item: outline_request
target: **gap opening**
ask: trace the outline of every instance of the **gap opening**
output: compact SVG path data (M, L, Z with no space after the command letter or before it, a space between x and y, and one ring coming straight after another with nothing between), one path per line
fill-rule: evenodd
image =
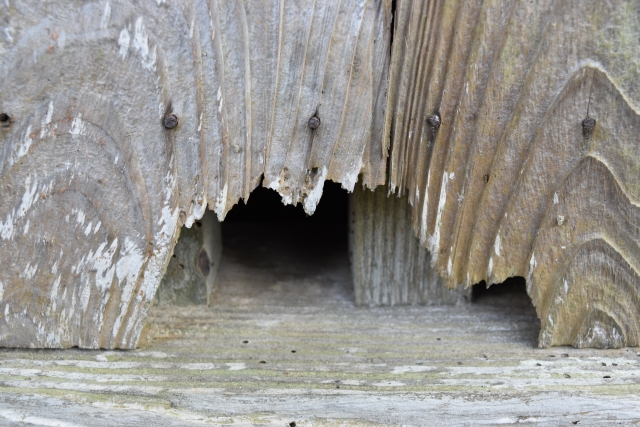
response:
M242 201L232 208L221 225L223 252L222 265L212 300L216 300L216 292L239 297L260 294L260 298L268 303L269 298L293 298L300 302L306 298L317 298L337 293L348 298L352 290L348 251L348 192L332 181L325 181L322 196L314 214L309 217L300 205L283 205L279 193L261 186L253 190L246 204ZM334 292L324 292L330 288L334 288Z

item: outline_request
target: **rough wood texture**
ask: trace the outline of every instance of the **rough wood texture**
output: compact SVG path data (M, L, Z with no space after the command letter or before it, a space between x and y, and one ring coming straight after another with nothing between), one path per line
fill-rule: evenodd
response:
M413 226L423 245L430 249L435 268L448 285L501 282L512 276L524 276L542 324L539 346L570 344L577 346L615 347L640 344L640 209L640 84L640 3L636 1L397 1L388 102L385 132L391 140L390 191L406 192L413 207ZM428 118L437 112L442 120L439 127L430 125ZM581 126L586 117L595 119L595 129Z
M302 203L309 214L315 210L326 178L340 182L351 191L360 173L369 187L384 182L386 152L382 148L382 130L388 66L391 8L388 0L319 3L310 1L257 2L173 1L11 1L0 3L0 112L9 116L0 127L0 313L0 346L132 348L136 346L143 320L166 267L180 227L201 218L208 203L222 220L229 209L261 182L281 193L284 203ZM179 118L177 127L166 129L162 120L170 113ZM316 113L322 125L312 132L307 122Z
M222 237L220 223L212 211L207 211L200 220L195 221L192 228L182 227L176 244L164 275L156 293L153 304L159 306L177 305L181 306L192 305L206 305L213 290L222 252Z
M294 236L285 236L285 245L271 246L284 237L261 227L224 254L219 272L220 286L211 307L151 307L147 332L139 350L131 351L42 350L0 349L0 425L20 427L27 425L56 426L190 426L217 425L286 427L293 421L298 426L516 426L632 426L640 419L640 364L639 349L614 349L606 350L559 348L546 350L534 348L540 323L526 294L482 296L476 303L442 307L378 307L362 309L354 306L346 249L310 253L308 246ZM264 244L270 247L259 266L248 253L257 253Z
M350 197L350 230L349 239L351 267L356 304L369 306L408 304L449 305L471 300L471 287L451 289L445 286L442 279L431 266L431 257L427 249L421 246L412 229L411 210L406 197L398 198L388 195L385 187L379 187L374 191L370 191L358 185Z

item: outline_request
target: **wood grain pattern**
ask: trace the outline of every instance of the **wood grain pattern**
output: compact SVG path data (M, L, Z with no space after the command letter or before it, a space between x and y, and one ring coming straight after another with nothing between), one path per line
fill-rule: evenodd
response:
M435 267L448 285L501 282L511 276L524 276L542 324L539 344L614 347L640 344L640 259L638 225L640 155L640 78L638 36L640 32L640 3L633 1L595 2L545 0L509 2L498 1L442 2L398 1L387 110L385 132L391 140L390 190L406 193L413 208L413 226L423 245L430 249ZM426 119L437 111L443 122L439 128L429 126ZM596 120L595 129L586 133L580 124L587 116Z
M192 1L85 1L51 2L11 0L0 5L2 32L0 39L0 111L12 118L0 128L0 313L0 346L132 348L136 346L143 320L166 267L180 227L201 218L208 204L222 220L230 208L260 183L281 193L284 203L302 203L309 214L316 209L325 179L335 180L351 191L359 174L372 187L384 182L386 152L382 149L382 130L388 66L391 11L389 1L335 2L325 4L309 1L256 2ZM177 115L180 125L170 130L163 128L163 118L170 113ZM306 122L317 111L323 125L312 133Z
M461 286L456 289L448 289L441 278L431 266L431 257L427 249L421 246L412 229L411 210L406 197L398 198L387 194L386 188L380 187L371 192L357 185L350 199L350 228L349 241L352 277L356 304L369 306L418 304L429 305L452 305L471 301L471 287L465 288Z

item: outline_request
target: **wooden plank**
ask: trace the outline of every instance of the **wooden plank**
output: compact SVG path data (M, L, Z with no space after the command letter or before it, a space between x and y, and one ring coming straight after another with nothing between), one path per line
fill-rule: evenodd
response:
M407 197L398 198L387 194L386 188L380 186L373 192L356 185L354 192L350 197L350 249L351 267L356 304L369 306L411 304L436 305L453 305L471 300L471 287L466 288L450 289L445 286L443 281L431 266L431 257L427 249L421 246L412 229L411 215L412 211L407 202Z
M291 237L286 241L296 245L282 257L273 254L259 267L249 258L226 253L219 271L220 287L211 307L151 307L143 348L133 351L42 350L0 349L0 424L83 425L88 419L92 425L177 426L209 424L218 425L343 425L539 425L633 425L640 417L637 401L640 390L640 348L603 350L566 348L540 349L535 347L539 324L529 298L523 293L485 295L472 304L437 307L377 307L364 309L354 306L347 252L319 264L297 248L306 244ZM283 236L262 228L257 238L244 240L245 253Z
M0 7L3 31L0 40L0 113L5 114L0 131L0 308L0 346L135 348L143 321L167 265L182 224L191 227L209 205L222 220L230 208L261 182L280 193L285 203L302 203L311 214L320 199L324 179L335 180L351 191L360 173L369 187L383 183L386 157L381 136L388 67L391 10L389 0L321 4L314 1L242 2L176 1L139 2L126 0L54 2L26 1L3 2ZM311 130L307 122L317 111L321 127ZM172 114L177 126L163 120Z
M637 230L640 195L637 178L640 167L640 95L637 42L630 43L640 32L640 3L628 0L608 2L560 1L490 1L449 2L398 1L388 96L386 132L391 137L390 190L406 193L413 208L413 224L422 244L429 248L434 266L449 286L474 284L484 280L493 285L513 276L525 277L543 327L538 344L613 347L640 344L640 235ZM438 114L439 127L429 118Z

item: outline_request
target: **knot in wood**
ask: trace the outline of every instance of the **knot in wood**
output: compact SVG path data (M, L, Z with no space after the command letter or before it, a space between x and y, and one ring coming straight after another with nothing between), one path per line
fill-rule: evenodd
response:
M436 129L440 127L441 123L441 118L439 114L435 113L428 117L427 121L430 126Z
M582 127L584 132L588 132L589 133L593 131L595 127L596 123L595 119L591 118L592 117L588 117L582 121Z
M164 126L168 129L172 129L176 127L178 124L178 119L176 115L174 114L170 114L166 116L165 117L163 121Z
M315 115L311 117L308 122L308 126L313 130L315 130L320 126L321 122L320 118Z

